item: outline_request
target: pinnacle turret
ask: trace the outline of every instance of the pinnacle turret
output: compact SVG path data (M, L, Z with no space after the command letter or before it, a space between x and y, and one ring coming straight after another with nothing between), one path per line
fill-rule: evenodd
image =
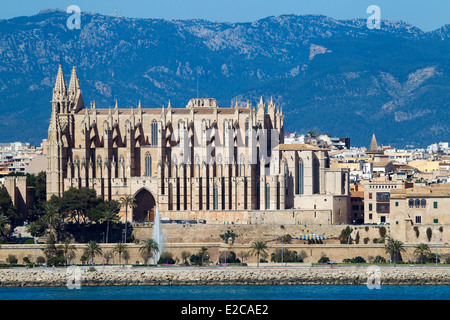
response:
M65 84L64 77L61 64L59 64L58 72L57 75L55 85L53 92L53 95L55 99L58 96L65 96L67 93L66 85Z

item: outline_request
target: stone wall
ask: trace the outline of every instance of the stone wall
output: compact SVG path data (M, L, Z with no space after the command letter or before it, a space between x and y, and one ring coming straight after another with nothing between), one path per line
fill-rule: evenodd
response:
M384 245L365 245L317 244L292 244L288 245L282 244L268 243L268 256L267 260L270 261L270 254L277 249L287 249L299 253L304 250L307 255L305 262L316 262L320 257L324 255L328 257L333 261L340 262L346 258L353 258L359 255L369 262L369 257L374 257L379 254L389 262L389 256L384 249ZM167 243L163 250L170 252L175 260L181 261L181 253L184 251L194 254L198 253L201 247L207 247L210 261L214 263L218 261L219 253L225 251L234 251L239 258L240 252L249 252L251 249L249 244L237 244L225 246L225 244L220 242L207 242L203 243ZM6 263L6 259L9 254L14 254L21 264L26 255L32 263L35 257L44 256L42 249L44 249L45 245L31 245L1 245L0 252L0 263ZM139 252L140 245L132 244L127 244L130 251L130 257L128 263L145 263ZM404 261L414 260L414 245L405 245L406 251L402 255ZM439 255L450 256L450 246L446 245L439 245L437 248ZM75 259L71 262L80 263L80 257L82 256L85 245L78 244ZM112 251L115 244L106 244L101 246L104 250L105 254ZM252 263L256 262L256 256L250 256L243 261L247 263ZM101 264L103 260L102 254L94 258L94 263ZM109 263L118 264L119 258L116 254ZM435 252L435 247L432 247L432 251ZM121 263L127 263L122 259Z

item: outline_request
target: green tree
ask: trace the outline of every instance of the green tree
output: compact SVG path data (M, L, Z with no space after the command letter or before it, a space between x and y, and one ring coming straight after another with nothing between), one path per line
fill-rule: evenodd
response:
M428 244L422 243L420 243L415 247L414 254L418 256L419 261L423 264L426 260L428 255L432 252L431 251Z
M187 263L187 259L191 256L190 252L186 251L182 251L181 254L181 258L186 265Z
M148 257L147 262L148 265L148 261L153 255L154 252L155 254L160 251L159 250L158 243L151 238L149 238L144 240L142 245L139 250L141 254L142 257Z
M430 243L432 236L432 230L429 226L426 231L427 238Z
M127 245L123 243L119 242L120 243L117 243L113 249L113 253L119 255L119 264L121 264L121 259L124 252L129 251Z
M8 225L9 221L9 219L5 214L1 213L0 216L0 235L2 239L5 239L7 234L8 234L9 229L7 225Z
M265 257L268 255L266 250L268 249L267 244L261 241L256 241L252 243L251 248L250 254L252 255L256 255L257 257L257 267L259 267L260 256Z
M10 196L6 189L7 188L0 188L0 214L1 214L5 215L8 219L8 223L12 225L11 226L10 230L12 230L18 225L19 225L20 220L20 216L17 211L17 210L13 204Z
M343 244L352 243L351 234L353 230L353 229L348 226L346 228L342 230L339 239L340 239L340 243Z
M97 255L98 256L102 255L102 250L97 242L93 241L89 241L85 249L84 250L84 256L88 259L86 260L91 259L91 263L94 264L94 259Z
M120 207L125 207L126 211L125 222L125 243L127 240L127 230L128 218L127 220L128 214L128 207L133 208L134 208L137 206L136 201L134 197L130 195L123 197L121 197L119 201L120 205Z
M45 233L45 231L48 227L47 223L41 220L36 220L38 221L34 221L27 225L26 230L29 233L34 237L39 237L44 235Z

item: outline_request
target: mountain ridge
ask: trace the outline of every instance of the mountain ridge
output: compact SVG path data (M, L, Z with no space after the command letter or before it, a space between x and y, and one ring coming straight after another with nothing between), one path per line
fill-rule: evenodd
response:
M160 107L170 99L174 107L184 107L189 99L197 95L197 73L199 77L200 94L217 98L222 106L226 107L249 100L254 104L263 96L267 99L272 95L286 114L286 130L302 132L314 129L340 136L350 136L355 145L367 145L373 130L381 142L401 145L412 144L421 145L450 139L450 132L448 127L450 92L449 52L450 24L427 33L405 22L382 21L381 30L369 30L364 19L336 20L323 15L280 15L243 23L213 22L201 19L187 20L173 20L118 17L82 12L81 30L68 30L65 23L70 14L56 10L47 10L34 16L0 20L0 132L2 141L21 140L36 143L45 138L51 109L50 100L58 63L61 56L66 79L70 72L71 64L76 65L86 105L94 99L98 107L112 106L117 98L121 107L136 106L139 99L146 107ZM30 118L40 126L33 130L24 124Z

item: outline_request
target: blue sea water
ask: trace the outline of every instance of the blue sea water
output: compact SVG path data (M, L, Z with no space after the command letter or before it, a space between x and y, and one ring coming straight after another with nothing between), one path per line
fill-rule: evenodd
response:
M69 289L65 287L34 287L0 288L0 300L450 300L450 286L394 286L382 285L380 289L370 289L366 286L360 285L283 285L277 286L212 285L208 286L136 286L82 287L78 289Z

